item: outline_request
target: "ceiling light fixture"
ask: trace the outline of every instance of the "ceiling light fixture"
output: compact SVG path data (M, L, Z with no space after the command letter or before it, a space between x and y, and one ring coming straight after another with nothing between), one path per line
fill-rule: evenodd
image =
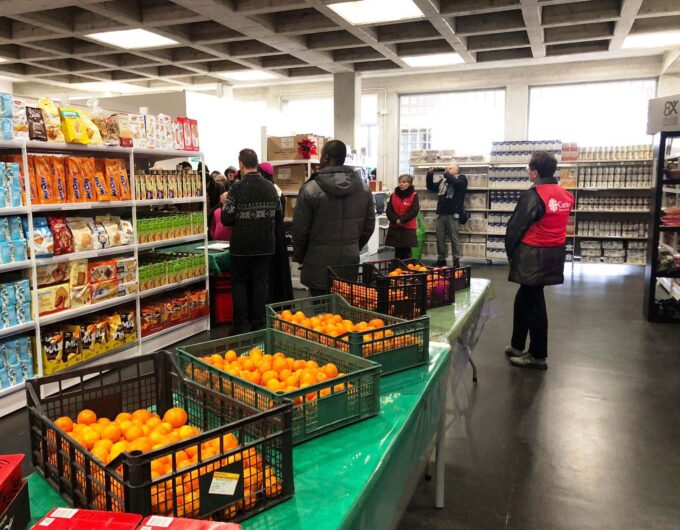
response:
M452 65L465 63L463 59L458 53L451 52L449 53L442 53L425 55L409 56L404 56L400 58L408 65L412 67L432 67Z
M277 76L269 72L258 70L238 70L236 71L229 71L217 73L217 76L228 80L237 81L255 81L277 79Z
M143 88L130 84L119 82L107 82L89 82L75 83L71 85L75 89L87 92L91 92L100 94L113 93L126 93L126 94L138 92L143 92Z
M131 29L125 30L102 32L87 34L84 36L104 43L126 49L140 49L179 44L177 41L143 29Z
M418 18L423 17L423 13L415 4L412 0L358 0L331 4L327 6L343 18L352 24L357 25L369 24Z
M646 33L632 34L625 37L622 48L625 49L665 48L680 45L680 30L673 30L669 31L663 31Z
M8 61L8 59L1 57L0 58L0 63L3 63Z

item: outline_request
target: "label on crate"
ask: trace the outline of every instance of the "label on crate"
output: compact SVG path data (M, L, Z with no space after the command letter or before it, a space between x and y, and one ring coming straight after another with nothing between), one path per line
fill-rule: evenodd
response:
M169 527L172 523L173 519L169 517L156 516L152 516L146 521L146 525L153 527L161 527L165 528Z
M209 494L220 495L224 495L233 496L236 490L240 476L238 473L215 472L209 490Z
M56 508L50 515L51 517L56 518L63 518L70 519L75 516L78 511L77 509L63 508Z
M50 526L55 520L55 519L48 517L39 522L39 526Z

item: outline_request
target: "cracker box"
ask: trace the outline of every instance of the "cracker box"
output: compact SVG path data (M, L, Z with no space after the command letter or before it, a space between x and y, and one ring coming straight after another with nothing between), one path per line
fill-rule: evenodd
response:
M157 121L155 116L151 115L143 115L145 128L146 142L146 148L158 148L160 147L157 142Z
M132 139L132 147L143 148L147 147L146 136L146 130L144 116L140 114L128 114L130 132Z
M183 124L179 119L173 123L173 130L172 128L173 136L173 140L174 148L178 150L185 150L184 137L183 128Z
M177 117L177 123L181 125L182 139L183 150L187 150L189 151L193 150L192 146L191 131L191 125L188 118L182 117Z

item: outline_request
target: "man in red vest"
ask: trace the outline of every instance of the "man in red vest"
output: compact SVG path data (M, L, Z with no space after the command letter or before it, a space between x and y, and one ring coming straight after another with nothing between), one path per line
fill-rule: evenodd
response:
M520 284L514 303L513 333L511 345L506 347L505 352L513 366L547 370L548 321L544 295L544 286L562 284L564 279L566 228L574 202L573 196L558 184L554 176L557 166L557 159L549 152L536 152L532 156L528 166L529 178L535 185L522 195L508 223L505 242L506 251L510 264L509 281ZM530 338L530 347L524 351L528 334Z

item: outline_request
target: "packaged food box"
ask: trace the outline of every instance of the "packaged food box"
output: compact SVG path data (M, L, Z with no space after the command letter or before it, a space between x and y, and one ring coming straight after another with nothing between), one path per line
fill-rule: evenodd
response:
M91 295L91 303L95 303L117 297L118 295L118 283L116 279L100 281L90 285Z
M117 279L118 263L116 259L104 260L88 263L88 282L93 284L97 282L104 281L115 280Z
M38 304L39 314L43 315L71 308L71 302L70 287L68 283L60 284L49 286L38 289Z
M323 136L312 134L300 134L293 136L269 136L267 139L267 155L266 159L271 161L286 160L305 160L302 154L298 152L298 146L305 141L313 143L316 148L316 153L311 155L312 159L319 157L325 141Z

